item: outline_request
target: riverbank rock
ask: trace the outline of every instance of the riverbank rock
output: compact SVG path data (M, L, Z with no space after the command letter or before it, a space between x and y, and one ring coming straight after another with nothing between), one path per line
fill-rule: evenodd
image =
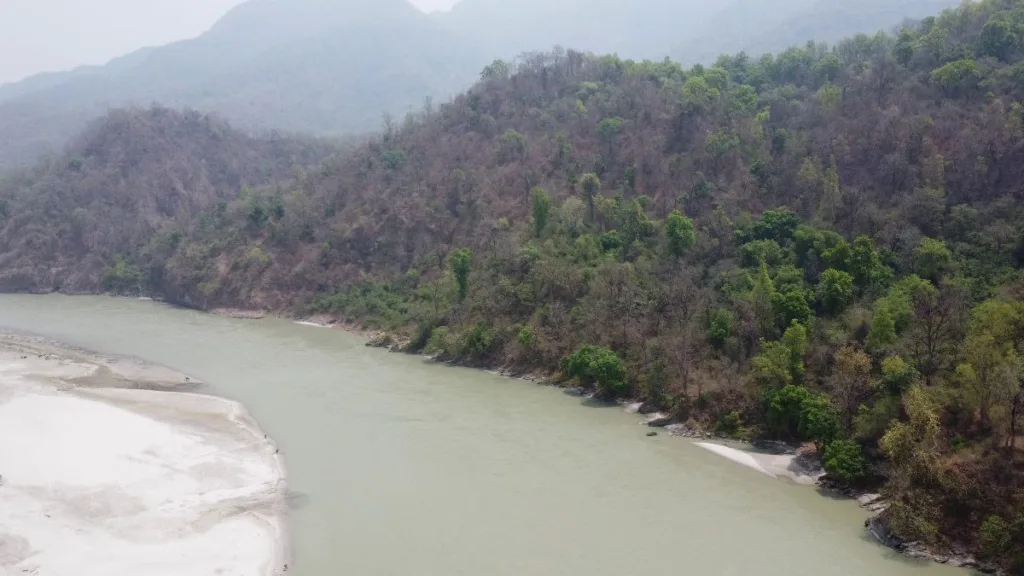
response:
M587 391L581 387L573 387L564 389L564 393L571 396L578 397L584 397L587 395Z
M239 319L248 319L252 320L261 319L266 316L266 312L258 310L249 310L233 308L216 308L209 311L213 314L224 317Z
M665 427L672 423L673 419L670 415L658 412L648 415L646 422L647 425L651 427Z
M784 442L773 440L760 438L756 438L750 442L755 448L776 454L797 454L797 448Z
M988 574L1004 574L998 567L977 561L973 556L961 550L940 551L934 550L919 542L907 542L894 535L891 531L889 525L889 513L884 508L880 513L865 521L865 526L868 531L878 542L911 558L922 559L950 565L956 567L969 569ZM876 506L885 502L880 497L875 499L865 498L868 503L864 507ZM878 496L872 494L864 496Z

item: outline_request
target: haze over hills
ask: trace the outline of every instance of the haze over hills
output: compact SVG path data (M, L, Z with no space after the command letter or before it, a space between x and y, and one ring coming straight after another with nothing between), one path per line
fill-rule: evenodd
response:
M403 0L253 0L232 10L208 32L197 38L129 55L103 67L92 67L61 74L49 74L0 88L0 168L24 163L47 151L55 151L89 121L112 107L156 102L173 107L186 106L221 115L241 128L268 129L324 135L366 132L380 127L383 112L400 114L412 106L420 106L426 96L443 99L472 82L484 62L474 45L449 32Z
M134 52L102 66L83 67L69 72L45 74L0 87L0 170L29 162L46 153L55 153L90 120L117 106L159 104L216 113L243 129L334 135L368 132L379 128L385 111L398 116L422 106L427 96L439 102L469 86L484 66L496 57L509 60L523 52L548 49L556 45L598 53L617 53L624 57L658 60L671 55L685 62L711 62L718 54L767 49L860 31L872 32L948 4L954 0L782 0L768 4L751 0L698 1L694 0L463 0L449 12L423 13L404 0L251 0L232 9L210 31L194 39Z

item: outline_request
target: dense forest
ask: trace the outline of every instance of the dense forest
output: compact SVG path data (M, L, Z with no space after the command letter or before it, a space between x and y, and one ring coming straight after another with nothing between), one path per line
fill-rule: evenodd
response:
M559 50L491 63L473 88L453 101L386 122L379 135L355 149L273 180L256 167L314 158L280 142L267 158L249 155L206 168L240 187L186 208L137 211L136 197L161 154L132 159L164 141L167 131L130 131L151 140L115 145L118 122L98 124L100 134L62 158L0 181L0 266L9 290L73 289L153 294L197 307L236 306L324 314L386 330L407 349L466 364L557 372L560 379L593 387L602 398L634 397L697 427L740 438L765 437L817 445L831 478L855 486L880 486L892 503L884 518L897 537L941 548L961 547L1018 573L1024 569L1024 465L1018 440L1024 408L1024 71L1024 0L987 0L963 5L899 31L791 48L767 57L723 56L713 65L685 69L673 62L639 62ZM115 242L81 238L83 230L109 231L137 220L145 222ZM214 121L189 115L177 120L201 126ZM217 147L189 152L202 159ZM9 264L19 262L15 284Z

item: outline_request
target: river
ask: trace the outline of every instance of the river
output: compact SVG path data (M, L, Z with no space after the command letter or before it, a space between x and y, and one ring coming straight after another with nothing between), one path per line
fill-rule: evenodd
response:
M208 383L209 392L241 401L278 444L285 456L296 505L291 518L295 564L289 572L303 576L343 575L494 576L640 575L779 576L950 576L967 574L949 567L906 559L874 543L861 527L868 514L854 504L760 475L674 437L645 437L648 430L619 408L597 407L549 387L366 348L361 339L340 331L304 326L278 319L253 321L222 318L144 301L98 297L0 295L0 327L31 333L103 353L134 356L191 374Z

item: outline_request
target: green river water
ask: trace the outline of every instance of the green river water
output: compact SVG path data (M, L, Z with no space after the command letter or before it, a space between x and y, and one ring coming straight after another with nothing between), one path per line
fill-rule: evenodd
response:
M626 575L763 576L950 576L967 574L948 567L906 559L876 544L862 528L867 514L853 503L822 496L816 489L779 482L672 437L646 438L647 429L619 408L597 407L549 387L366 348L361 339L341 331L309 327L278 319L252 321L227 319L143 301L97 297L0 296L0 327L36 334L99 352L133 356L180 370L208 383L208 392L241 401L283 450L297 506L291 516L295 564L289 572L303 576L415 575L420 576L622 576Z

